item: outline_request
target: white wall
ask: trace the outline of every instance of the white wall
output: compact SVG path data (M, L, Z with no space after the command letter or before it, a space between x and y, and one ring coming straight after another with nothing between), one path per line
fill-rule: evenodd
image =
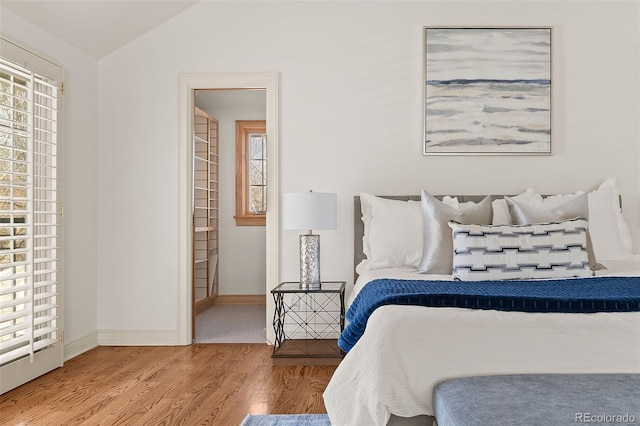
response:
M532 186L544 193L591 189L610 176L616 176L625 201L625 214L638 244L640 203L639 144L639 30L637 2L481 2L202 2L99 62L99 109L98 282L99 288L98 327L102 329L176 330L177 322L177 287L178 267L176 263L177 221L178 74L191 73L279 71L281 192L312 190L338 192L338 230L322 232L322 278L352 280L352 196L362 191L381 194L417 194L423 186L433 193L513 193ZM423 64L423 25L482 26L553 26L553 156L431 157L421 156ZM297 232L281 231L281 279L297 279Z
M38 53L63 66L65 73L65 92L63 96L64 192L64 281L63 286L64 300L65 358L70 344L74 353L97 343L97 209L97 110L98 64L96 60L34 26L6 9L0 10L0 27L2 35L31 51Z
M220 190L219 219L220 257L219 263L220 295L250 295L265 294L266 272L266 238L264 226L235 226L235 175L236 149L235 120L266 120L265 94L263 90L215 90L213 91L199 91L196 96L196 105L219 120L219 149L220 167L219 186Z

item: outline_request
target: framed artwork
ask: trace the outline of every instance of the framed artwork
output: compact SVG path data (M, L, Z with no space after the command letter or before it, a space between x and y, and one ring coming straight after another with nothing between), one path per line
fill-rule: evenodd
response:
M423 154L428 155L477 154L551 154L551 27L480 28L424 27L424 44L425 48L424 127Z

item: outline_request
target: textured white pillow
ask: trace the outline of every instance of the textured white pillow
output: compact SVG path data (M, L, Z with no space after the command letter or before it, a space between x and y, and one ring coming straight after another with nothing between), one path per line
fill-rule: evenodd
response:
M632 248L632 241L629 228L622 215L619 199L619 194L615 180L615 178L610 178L601 184L597 190L588 193L589 200L590 230L593 241L596 257L600 260L624 260L633 257Z
M362 218L364 224L363 251L366 257L355 269L359 273L365 270L378 269L392 267L405 267L416 268L421 258L423 241L423 230L422 215L419 201L403 201L386 199L369 194L360 194Z
M510 218L508 206L505 199L496 199L492 201L493 216L492 225L508 225L512 223Z
M586 241L588 222L580 217L560 222L525 225L498 225L494 226L472 225L464 225L454 221L449 222L453 236L453 277L461 280L472 281L516 279L533 279L580 277L592 276L592 272L589 268Z
M624 260L633 258L631 237L629 228L621 213L619 201L619 195L615 178L609 178L600 185L598 189L587 193L588 198L589 222L589 231L595 256L598 261L615 260ZM551 210L566 202L575 198L585 192L578 192L574 194L560 194L538 199L532 199L529 203L536 207Z
M496 199L492 201L493 215L492 225L504 225L513 224L507 203L505 199ZM516 201L530 204L534 204L542 200L542 197L530 188L525 191L511 198Z

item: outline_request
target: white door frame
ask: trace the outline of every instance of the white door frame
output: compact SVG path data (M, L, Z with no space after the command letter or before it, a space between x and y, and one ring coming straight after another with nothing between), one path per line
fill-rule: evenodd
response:
M177 345L190 345L195 332L192 328L192 199L192 171L194 96L194 89L266 89L266 99L267 165L268 173L266 231L266 272L265 295L279 282L279 238L278 233L279 211L278 96L278 73L207 73L203 74L180 74L180 114L178 168L178 315ZM270 297L266 297L267 307L265 321L268 341L274 341L274 331L268 325L274 309L274 304Z

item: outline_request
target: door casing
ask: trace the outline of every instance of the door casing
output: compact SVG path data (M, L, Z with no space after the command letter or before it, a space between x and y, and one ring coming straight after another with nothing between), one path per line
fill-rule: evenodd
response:
M188 345L192 343L195 331L193 327L192 282L192 255L191 187L192 165L191 156L193 148L192 128L195 102L194 91L200 89L264 89L266 93L266 131L268 140L267 155L267 165L269 180L267 188L266 245L266 273L265 294L269 294L270 288L275 287L279 281L279 235L278 231L279 215L279 174L278 113L278 74L271 72L265 73L223 73L181 74L179 79L180 103L179 147L178 158L178 278L178 314L177 345ZM267 296L265 325L269 324L274 308L274 302ZM271 327L266 326L267 334L267 341L274 341L274 333Z

